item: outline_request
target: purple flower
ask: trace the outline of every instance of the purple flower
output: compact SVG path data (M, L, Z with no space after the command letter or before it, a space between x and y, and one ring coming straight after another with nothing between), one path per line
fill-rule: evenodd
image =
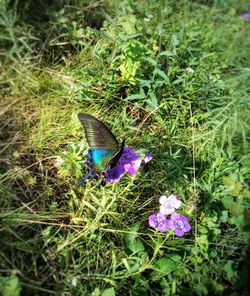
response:
M189 223L187 218L183 215L177 214L178 213L173 213L171 216L171 220L169 220L169 228L173 230L178 237L182 237L183 236L185 232L187 232L191 230L191 227Z
M169 228L169 220L166 219L165 215L161 213L157 213L152 215L148 218L149 226L153 227L160 231L161 232L166 232Z
M149 152L148 151L145 155L144 162L146 163L152 160L152 158L153 158L151 153Z
M142 161L141 157L140 159L141 153L135 151L127 146L125 146L122 154L117 164L117 166L109 170L107 170L106 177L106 181L113 182L118 182L120 179L124 174L126 172L130 173L131 175L135 175L138 171L141 165ZM145 160L144 158L145 163L151 160L152 159L152 155L148 152L145 156Z
M121 157L120 156L119 163L121 165L123 165L131 163L131 162L136 160L139 159L140 153L138 153L133 150L127 146L125 146Z
M115 183L119 181L124 174L125 172L124 168L120 166L117 166L107 171L105 178L106 180L107 181Z
M135 175L138 171L140 167L142 161L141 159L137 159L132 161L130 162L132 163L125 164L124 167L125 171L126 171L132 175Z
M159 201L161 205L160 208L160 212L166 215L169 215L174 213L176 208L177 209L180 208L182 206L182 202L180 201L176 195L171 195L168 197L167 197L164 195L160 197Z
M124 170L128 172L133 175L135 175L138 171L142 162L140 158L139 157L140 155L141 154L136 152L127 146L125 146L124 149L123 153L119 160L119 165L124 167Z
M242 14L241 13L241 17L245 20L250 20L250 13L246 12Z

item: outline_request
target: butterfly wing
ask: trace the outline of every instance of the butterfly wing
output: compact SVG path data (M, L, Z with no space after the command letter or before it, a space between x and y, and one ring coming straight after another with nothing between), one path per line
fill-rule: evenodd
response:
M106 170L109 164L112 160L121 150L118 142L113 134L106 125L91 115L87 114L79 113L78 117L83 126L85 133L86 138L91 150L92 169L94 173L100 174L101 172Z
M110 162L117 153L117 150L103 149L92 149L92 167L94 172L98 173L106 170Z
M79 113L78 116L79 119L82 124L85 131L86 138L88 143L91 148L100 149L115 150L119 150L119 144L115 137L108 127L103 123L94 117L88 114Z
M124 149L125 143L125 139L124 139L121 145L119 150L110 161L109 163L110 169L114 168L122 155Z

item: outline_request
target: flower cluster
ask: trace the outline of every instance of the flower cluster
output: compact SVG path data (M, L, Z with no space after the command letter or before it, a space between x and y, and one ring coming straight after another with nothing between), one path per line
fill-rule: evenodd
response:
M152 157L151 153L147 152L144 156L140 153L136 152L127 146L125 146L122 154L116 166L106 172L105 180L109 182L113 182L114 183L119 181L123 175L127 172L131 174L131 175L135 175L138 171L142 163L142 161L145 163L149 162L152 158Z
M165 232L169 230L173 230L177 236L181 237L185 234L183 233L190 231L191 227L186 217L175 212L175 211L181 207L183 203L182 203L176 195L171 195L167 198L165 195L161 196L159 200L160 206L160 212L156 214L151 215L148 220L150 226L155 228L159 231L161 232ZM169 220L168 218L167 220L167 215L171 215Z

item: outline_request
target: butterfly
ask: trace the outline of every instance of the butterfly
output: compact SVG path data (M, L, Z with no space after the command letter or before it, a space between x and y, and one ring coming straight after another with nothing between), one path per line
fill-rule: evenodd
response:
M97 179L104 178L106 174L107 170L111 169L115 167L121 156L124 149L125 139L120 146L116 138L108 127L103 123L91 115L87 114L79 113L78 117L84 129L85 133L86 139L90 148L87 155L87 159L86 163L88 168L87 174L78 182L77 187L81 186L87 179ZM105 182L103 179L102 186Z

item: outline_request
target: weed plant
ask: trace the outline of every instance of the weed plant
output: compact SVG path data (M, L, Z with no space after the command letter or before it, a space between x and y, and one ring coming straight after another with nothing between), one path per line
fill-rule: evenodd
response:
M98 296L131 295L248 295L247 284L249 280L249 210L250 148L249 144L250 102L250 22L241 17L242 13L250 10L249 0L210 1L164 0L118 1L114 0L94 1L80 0L30 1L0 0L0 54L1 58L0 145L0 289L4 296L35 295L87 295ZM79 112L89 113L102 120L110 127L120 142L125 138L127 145L138 151L150 151L154 158L134 177L125 175L119 183L100 186L100 181L89 181L79 188L75 187L85 169L84 156L88 148L81 125L77 118ZM173 193L179 195L184 204L183 211L191 223L192 231L179 238L170 232L160 233L148 226L148 217L157 211L159 196Z

